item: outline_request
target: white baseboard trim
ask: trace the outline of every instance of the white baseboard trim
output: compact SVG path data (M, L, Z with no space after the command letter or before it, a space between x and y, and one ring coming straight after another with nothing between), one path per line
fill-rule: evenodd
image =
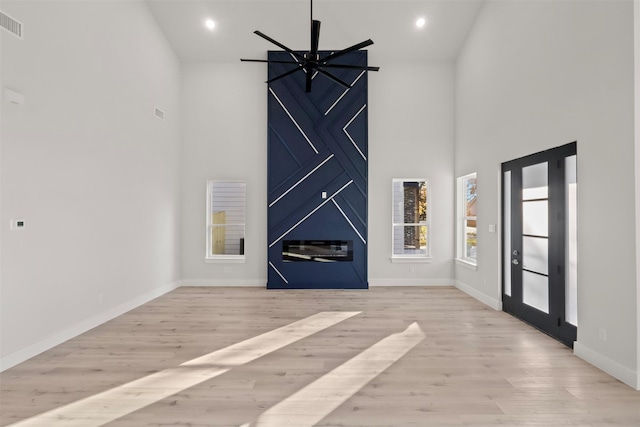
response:
M389 287L400 286L426 286L430 287L449 286L454 286L453 280L449 279L430 279L417 278L413 279L369 279L368 282L370 287L383 286Z
M574 354L589 363L600 369L615 378L635 389L640 391L640 372L636 372L603 355L592 349L576 341L574 344Z
M192 279L190 280L183 280L180 282L180 286L189 287L259 287L266 288L267 279L253 279L249 280L245 279Z
M261 287L266 288L266 280L224 279L197 279L193 280L182 280L179 286L190 287ZM452 279L370 279L368 282L370 287L379 286L385 286L389 287L396 286L454 286Z
M31 358L64 342L90 330L129 311L171 291L179 287L179 283L176 282L154 290L86 319L76 324L72 327L22 349L1 358L0 359L0 372L10 368Z
M502 311L502 302L491 297L460 281L455 281L455 287L488 306L498 311Z

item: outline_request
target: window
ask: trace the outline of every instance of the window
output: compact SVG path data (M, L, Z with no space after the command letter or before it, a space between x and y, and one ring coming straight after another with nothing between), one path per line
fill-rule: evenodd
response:
M206 240L206 260L217 261L244 261L245 216L245 202L246 184L242 182L216 181L208 181L207 186L207 217Z
M430 255L429 244L428 184L426 180L394 179L392 185L392 198L393 202L392 223L392 258L406 258L410 259L421 258L425 259Z
M465 263L477 266L477 174L473 173L468 175L458 178L458 202L457 206L458 216L457 249L457 258Z

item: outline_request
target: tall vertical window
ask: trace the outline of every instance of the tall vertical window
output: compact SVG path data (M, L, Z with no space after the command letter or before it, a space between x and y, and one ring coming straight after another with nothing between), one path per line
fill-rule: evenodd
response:
M392 185L393 212L392 217L392 257L397 258L425 258L429 256L429 242L428 185L427 180L394 179Z
M457 246L457 259L473 265L477 265L477 174L473 173L468 175L458 178L458 201L457 205L458 217Z
M246 208L245 204L246 184L242 182L216 181L208 181L207 186L207 207L206 246L206 259L223 261L244 260L245 218Z

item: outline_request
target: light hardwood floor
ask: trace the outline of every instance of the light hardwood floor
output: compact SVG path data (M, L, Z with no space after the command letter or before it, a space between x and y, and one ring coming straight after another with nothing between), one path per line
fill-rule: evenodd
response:
M494 311L454 288L374 288L364 291L271 291L255 288L180 288L170 293L0 374L0 425L37 426L297 426L640 426L640 393L574 356L570 349L503 312ZM96 421L94 415L107 413L113 416Z

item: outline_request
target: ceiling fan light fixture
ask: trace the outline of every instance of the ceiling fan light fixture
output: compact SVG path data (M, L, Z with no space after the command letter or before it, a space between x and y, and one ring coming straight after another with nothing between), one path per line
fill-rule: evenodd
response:
M358 51L373 44L373 40L369 39L362 42L338 51L335 51L325 56L319 52L319 43L321 22L313 19L313 0L311 0L311 32L310 36L311 46L309 50L301 53L290 48L257 30L253 33L274 44L290 54L294 60L286 60L240 59L241 61L250 62L276 63L287 64L294 64L294 68L266 81L269 84L288 76L299 71L303 71L306 73L305 82L305 93L311 92L312 81L315 74L320 73L334 82L349 89L352 86L327 70L332 68L339 69L348 69L364 71L378 71L380 67L374 67L366 65L351 65L347 64L333 63L334 59L341 57L352 52Z
M415 25L416 25L417 28L422 28L426 26L426 18L422 17L419 17L416 21Z

